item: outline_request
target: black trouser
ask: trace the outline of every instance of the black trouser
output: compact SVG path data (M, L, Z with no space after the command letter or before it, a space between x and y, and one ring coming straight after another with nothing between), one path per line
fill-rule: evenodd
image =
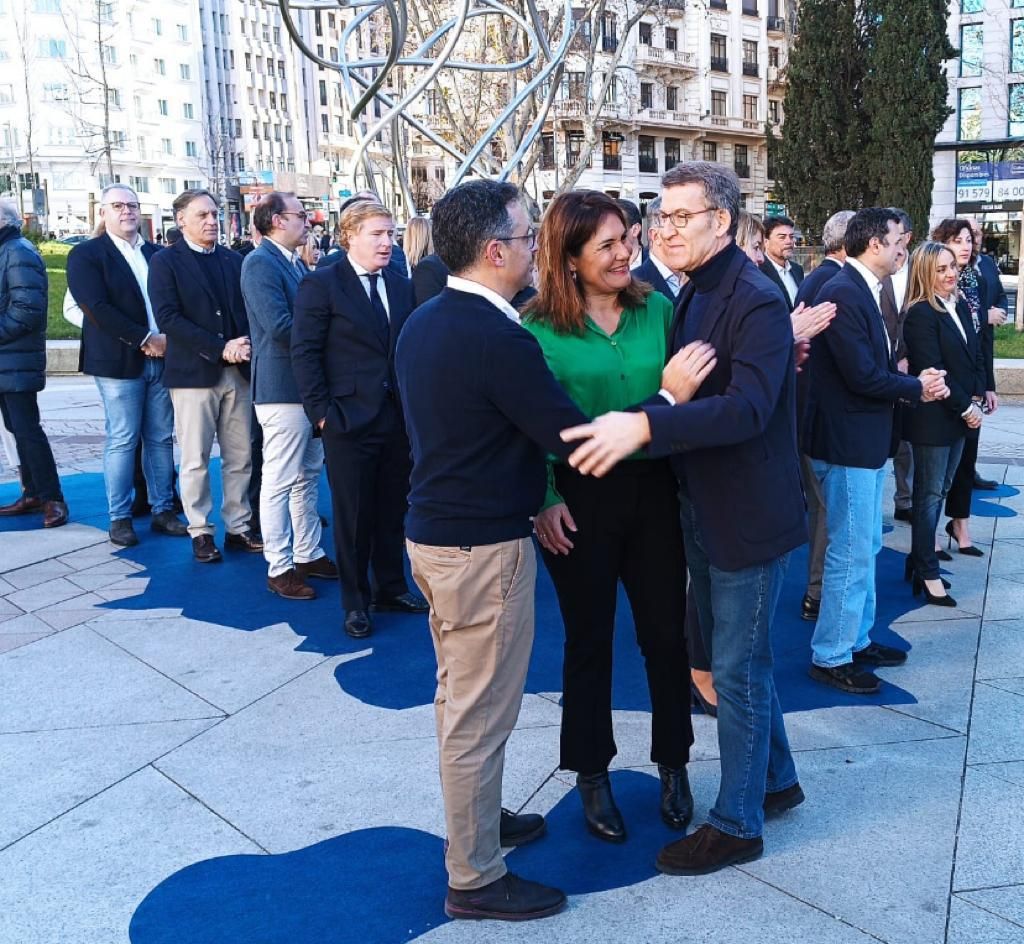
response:
M388 400L381 412L370 426L353 435L334 431L330 411L322 433L332 503L333 531L343 607L346 611L367 609L376 596L393 596L408 592L404 569L404 520L408 505L409 476L411 468L410 448L395 402ZM370 577L372 565L373 593Z
M690 668L700 671L711 672L711 655L707 652L701 628L694 595L688 593L687 598L685 626L685 631Z
M978 452L980 433L980 429L967 429L962 455L945 503L945 513L948 518L965 519L970 518L972 492L974 485L975 470Z
M666 459L625 461L604 478L583 477L566 465L556 465L555 482L579 529L569 536L575 546L566 557L543 552L543 558L554 583L565 628L560 767L588 775L604 771L617 752L612 729L612 658L617 589L621 579L632 609L637 638L645 663L652 708L652 761L676 769L686 764L693 739L690 711L689 670L684 630L686 604L685 563L677 497L677 481Z
M45 501L62 501L63 497L54 457L46 435L41 426L36 393L31 392L0 393L0 413L3 417L4 423L15 439L19 456L21 480L25 496Z

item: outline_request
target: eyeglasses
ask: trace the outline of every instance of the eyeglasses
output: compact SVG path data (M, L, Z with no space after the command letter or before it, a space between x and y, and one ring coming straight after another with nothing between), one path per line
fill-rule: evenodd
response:
M680 231L686 228L691 219L696 216L715 211L719 208L709 207L698 211L691 212L683 210L676 210L670 213L662 212L658 214L659 225L663 226L669 222L675 229Z
M305 211L286 211L275 214L279 216L289 216L294 215L304 222L308 220L309 214Z
M133 212L139 211L141 205L137 202L112 202L106 205L118 214L126 210Z
M515 236L503 237L495 237L500 241L509 241L522 239L524 240L528 240L528 248L532 249L536 247L538 232L535 228L531 228L524 234Z

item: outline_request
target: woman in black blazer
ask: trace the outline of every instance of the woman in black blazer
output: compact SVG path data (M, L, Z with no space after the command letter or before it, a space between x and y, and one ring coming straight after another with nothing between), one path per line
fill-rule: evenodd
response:
M960 269L958 283L961 299L966 305L970 315L970 327L978 338L984 358L986 378L985 391L992 391L991 398L985 394L982 399L990 405L995 401L993 359L993 331L988 322L988 308L986 301L990 294L990 286L975 266L981 247L975 242L970 221L963 219L945 219L933 230L932 239L946 245L954 254ZM969 521L979 441L979 429L968 429L961 459L946 499L945 513L949 518L945 530L951 541L957 541L960 554L977 557L983 556L983 552L972 543L969 531Z
M923 589L927 603L955 607L956 601L947 593L940 575L934 540L941 508L960 462L968 430L980 428L983 415L980 406L985 390L985 363L979 336L973 329L971 311L957 289L959 271L954 252L939 242L925 242L913 253L906 302L908 307L904 328L910 374L917 375L927 368L945 369L949 398L920 404L904 413L904 438L911 443L914 462L912 509L912 550L907 562L907 577L913 578L915 595Z

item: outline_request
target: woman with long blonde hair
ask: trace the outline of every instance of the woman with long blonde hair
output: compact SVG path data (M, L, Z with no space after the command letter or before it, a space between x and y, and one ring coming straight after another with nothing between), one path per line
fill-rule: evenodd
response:
M912 255L906 301L907 310L904 332L910 374L917 376L929 367L945 371L950 394L946 399L920 404L904 413L904 438L911 443L914 473L911 515L912 549L906 563L905 576L912 581L915 595L923 591L926 603L950 607L957 605L941 579L935 548L935 534L942 506L962 457L968 430L978 430L983 419L980 404L985 392L985 362L979 335L973 329L971 310L958 291L959 269L954 251L942 243L933 241L922 243Z
M403 242L403 249L411 272L425 256L432 254L434 251L430 219L418 216L411 218L406 226Z

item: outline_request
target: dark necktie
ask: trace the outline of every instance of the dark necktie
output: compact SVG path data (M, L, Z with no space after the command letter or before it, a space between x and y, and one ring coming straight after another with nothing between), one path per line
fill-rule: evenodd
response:
M367 273L367 277L369 281L369 295L371 306L378 321L378 329L382 331L386 337L390 329L388 315L378 290L378 281L380 277L379 273Z
M880 307L893 356L898 358L897 348L901 346L899 316L899 312L896 305L894 288L891 277L889 275L881 281L879 299Z

